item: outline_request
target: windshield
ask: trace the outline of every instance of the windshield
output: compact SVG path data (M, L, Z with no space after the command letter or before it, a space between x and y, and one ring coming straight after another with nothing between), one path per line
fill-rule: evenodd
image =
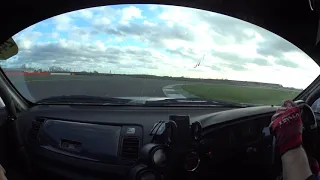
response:
M78 99L77 103L90 97L103 97L96 102L105 101L107 96L113 98L111 103L120 98L130 99L157 98L167 97L174 98L206 99L242 103L265 104L279 104L286 99L293 99L318 76L319 68L315 62L298 48L282 38L264 29L244 21L212 12L184 7L161 5L140 5L117 5L85 9L63 14L50 18L24 29L13 37L19 48L18 54L5 61L1 62L1 66L10 80L20 93L31 102L44 102L49 98L51 102L63 99L62 103L71 103L75 98L83 95L87 98ZM68 98L62 98L58 96L73 96Z

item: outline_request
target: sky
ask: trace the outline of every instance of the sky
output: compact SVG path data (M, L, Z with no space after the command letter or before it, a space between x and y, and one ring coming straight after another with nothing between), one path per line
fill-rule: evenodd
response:
M52 66L57 66L77 71L92 71L131 74L148 74L164 76L180 76L196 78L226 79L248 81L254 81L280 84L286 87L305 88L318 76L319 66L306 54L286 40L264 29L241 20L212 12L184 7L159 5L114 5L80 10L60 15L50 18L24 29L13 37L19 48L18 55L2 63L3 67L20 67L25 63L28 67L45 68Z

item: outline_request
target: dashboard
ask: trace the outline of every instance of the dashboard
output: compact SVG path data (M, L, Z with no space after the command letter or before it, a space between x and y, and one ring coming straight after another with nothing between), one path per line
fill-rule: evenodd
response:
M43 172L45 178L55 177L71 179L122 179L126 177L132 168L138 164L141 158L141 151L151 143L157 144L151 132L159 122L168 122L171 115L181 115L188 116L189 120L187 125L190 129L184 136L188 137L187 145L181 151L181 157L177 158L174 167L169 167L178 175L184 174L187 179L196 179L200 177L219 177L224 173L228 172L230 161L235 165L239 165L235 171L244 172L244 167L257 168L257 164L263 166L263 153L269 149L266 145L270 134L266 129L269 125L271 116L275 111L275 107L264 106L236 109L212 107L144 107L122 106L96 106L40 105L20 114L16 122L20 138L25 149L25 153L32 171ZM193 125L198 128L196 138L193 132ZM160 173L164 171L165 167L155 168Z

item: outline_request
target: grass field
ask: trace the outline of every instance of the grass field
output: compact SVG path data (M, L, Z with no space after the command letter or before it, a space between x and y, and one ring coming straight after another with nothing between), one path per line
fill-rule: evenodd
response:
M230 85L210 85L198 84L196 85L182 85L182 89L188 92L201 98L206 98L220 100L224 100L236 102L246 103L269 104L278 105L284 100L288 99L292 99L300 93L297 91L284 90L267 88L253 87L238 86Z

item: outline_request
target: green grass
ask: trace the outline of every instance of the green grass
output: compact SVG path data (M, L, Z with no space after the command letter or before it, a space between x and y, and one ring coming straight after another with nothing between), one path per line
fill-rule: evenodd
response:
M220 100L224 100L243 103L271 104L277 105L280 104L283 100L292 99L300 93L298 91L284 90L277 89L254 87L250 87L230 85L212 85L198 84L196 85L182 85L182 89L188 92L201 98L204 98Z

